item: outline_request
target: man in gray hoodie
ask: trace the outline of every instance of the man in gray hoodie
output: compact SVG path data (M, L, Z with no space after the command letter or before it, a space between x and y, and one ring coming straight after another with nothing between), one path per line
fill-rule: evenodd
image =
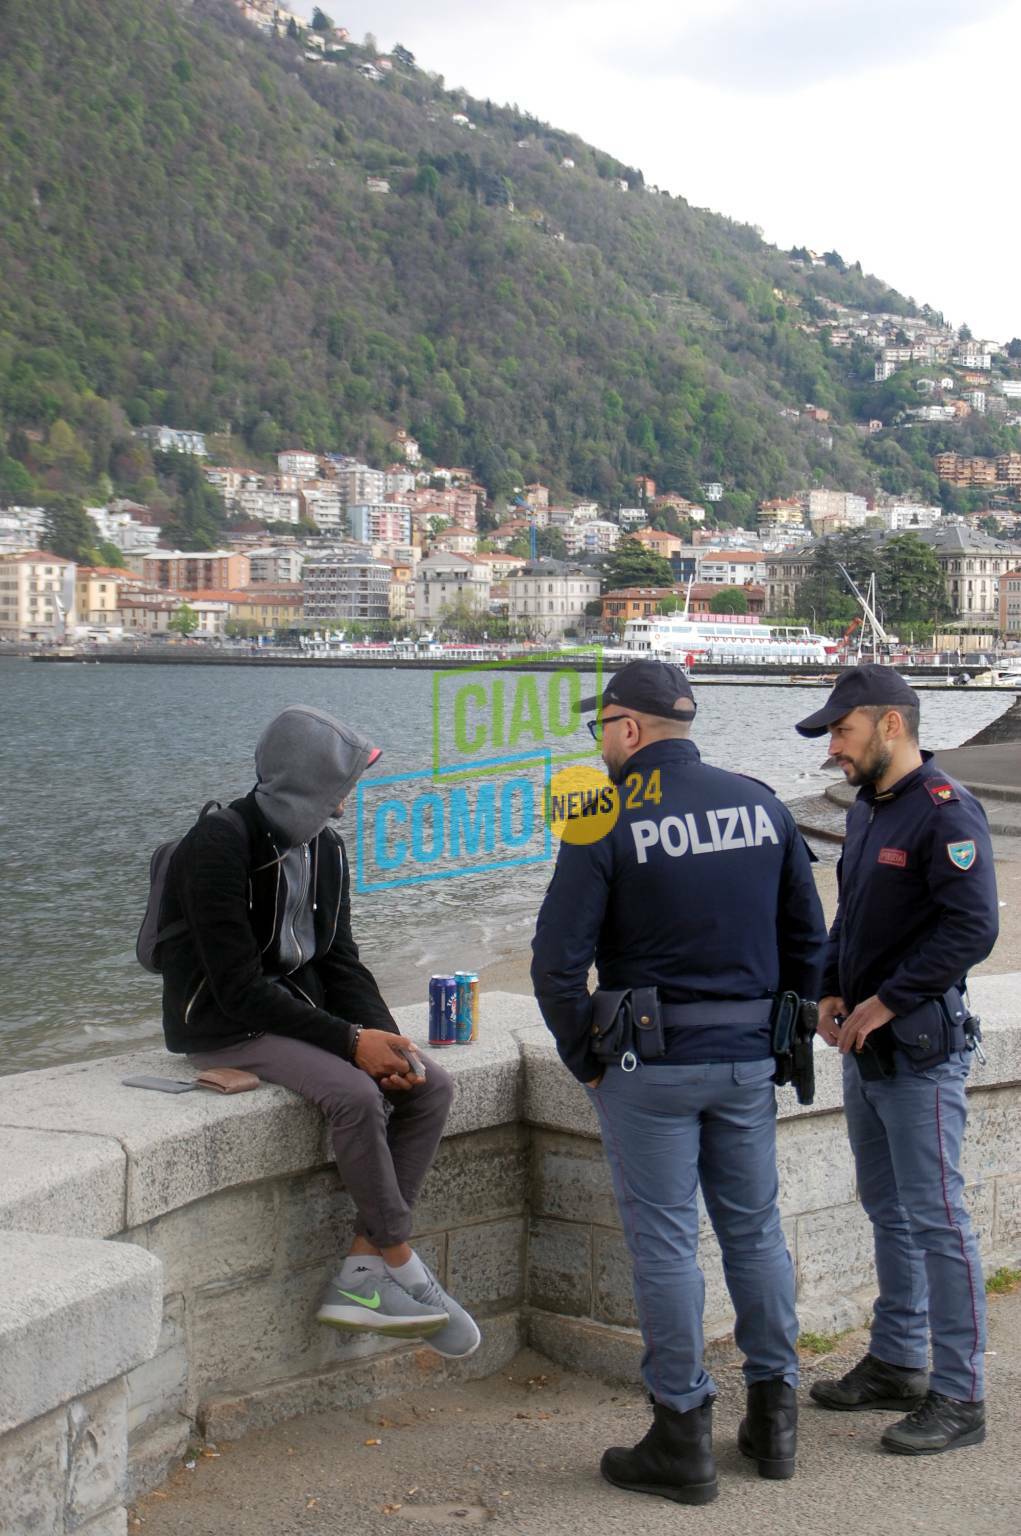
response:
M474 1353L481 1339L477 1326L409 1246L413 1205L437 1149L453 1094L450 1076L434 1061L426 1068L413 1041L401 1035L370 972L361 961L351 932L349 868L343 841L331 825L360 776L381 754L362 735L318 709L295 705L276 716L255 748L256 786L225 813L204 816L180 842L168 872L163 923L171 931L161 946L164 1028L168 1049L186 1053L195 1066L234 1066L295 1090L326 1113L340 1176L357 1209L355 1239L317 1314L319 1322L340 1328L424 1339L441 1354L455 1359Z

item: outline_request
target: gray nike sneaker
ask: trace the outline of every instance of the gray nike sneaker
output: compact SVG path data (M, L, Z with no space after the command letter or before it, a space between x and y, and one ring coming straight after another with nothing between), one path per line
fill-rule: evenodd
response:
M385 1272L381 1273L365 1270L347 1287L341 1287L339 1276L330 1281L315 1319L320 1323L343 1330L376 1332L390 1337L405 1338L425 1338L446 1327L450 1320L447 1310L431 1296L425 1302L415 1299Z
M476 1323L466 1310L445 1292L428 1266L424 1266L428 1277L427 1281L409 1287L409 1294L419 1303L435 1311L443 1310L448 1318L446 1325L428 1337L428 1346L445 1357L454 1359L465 1358L473 1354L481 1344L481 1333Z

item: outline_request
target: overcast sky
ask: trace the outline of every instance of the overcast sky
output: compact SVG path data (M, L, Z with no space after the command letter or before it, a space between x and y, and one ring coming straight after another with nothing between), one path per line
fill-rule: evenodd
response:
M516 104L643 169L646 179L701 205L758 226L777 245L833 249L977 333L1002 340L1021 334L1021 198L1018 192L1021 122L1017 85L1021 45L1021 0L630 0L524 0L487 10L476 0L329 0L322 8L359 41L370 30L385 50L400 40L421 65L481 98ZM295 8L311 16L312 4L300 0Z

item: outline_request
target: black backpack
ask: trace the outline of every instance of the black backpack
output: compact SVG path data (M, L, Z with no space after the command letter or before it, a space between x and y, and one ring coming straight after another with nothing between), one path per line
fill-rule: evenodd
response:
M168 872L172 858L183 837L179 837L160 844L152 853L149 869L149 896L136 942L135 952L140 965L151 974L161 974L160 945L168 939L177 937L187 931L188 923L182 918L168 924L161 922ZM240 813L230 808L222 808L217 801L211 800L203 806L197 819L196 825L208 814L218 814L231 820L247 836L247 825Z

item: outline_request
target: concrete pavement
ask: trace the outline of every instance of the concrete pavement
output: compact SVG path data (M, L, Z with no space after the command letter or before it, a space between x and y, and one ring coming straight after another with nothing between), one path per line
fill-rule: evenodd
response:
M332 1412L300 1419L222 1446L175 1473L164 1489L140 1501L129 1513L128 1536L367 1536L480 1525L524 1536L603 1536L702 1530L716 1536L745 1536L753 1529L820 1536L900 1536L917 1531L932 1536L1015 1536L1018 1529L1018 1467L1021 1462L1021 1294L991 1297L988 1369L989 1436L985 1445L938 1457L915 1459L892 1456L878 1449L878 1434L895 1415L826 1413L803 1400L798 1476L789 1483L764 1482L736 1450L735 1435L743 1404L743 1380L733 1359L713 1363L720 1393L714 1422L721 1497L709 1507L689 1508L612 1489L598 1475L598 1455L610 1443L630 1444L643 1433L650 1415L641 1395L558 1369L531 1351L518 1356L510 1370L480 1382L377 1402L354 1413ZM834 1355L805 1359L805 1378L840 1373L864 1351L865 1335L845 1335Z

